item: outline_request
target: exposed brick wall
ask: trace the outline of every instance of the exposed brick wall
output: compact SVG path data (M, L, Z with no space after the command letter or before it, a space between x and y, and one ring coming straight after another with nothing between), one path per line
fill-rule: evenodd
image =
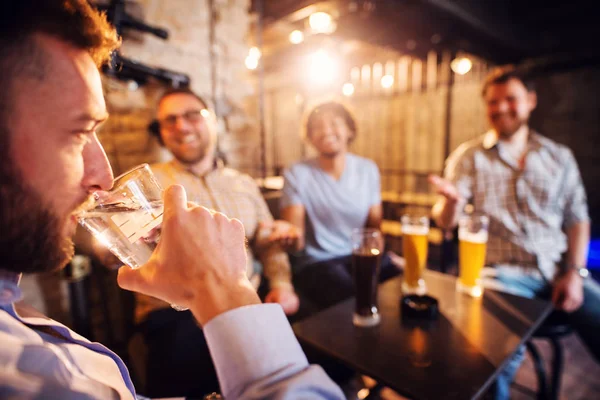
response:
M212 98L212 90L210 66L210 9L208 0L138 0L127 10L149 24L167 29L170 35L168 40L163 40L148 34L126 31L121 51L124 56L148 65L165 68L188 74L191 78L191 88L210 102ZM255 123L245 111L246 98L254 93L244 66L244 59L248 53L247 38L250 21L248 0L214 0L216 15L215 27L216 93L217 105L222 109L227 109L227 121L220 123L220 144L234 167L244 156L244 148L237 141L247 142L248 137L255 139ZM133 91L129 90L127 83L104 78L107 104L111 117L99 132L100 139L117 174L143 162L152 162L167 158L169 154L161 150L157 143L147 132L147 126L153 117L157 99L167 87L156 83L151 83Z

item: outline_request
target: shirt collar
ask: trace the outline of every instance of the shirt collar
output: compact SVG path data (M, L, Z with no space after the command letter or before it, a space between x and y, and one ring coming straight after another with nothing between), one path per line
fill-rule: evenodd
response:
M498 136L495 131L491 130L484 134L483 141L483 146L485 150L489 150L495 147L498 143ZM543 143L539 134L532 129L530 127L529 129L528 146L532 149L539 149L543 147Z
M19 286L21 275L22 274L0 269L0 305L6 305L14 303L22 299L22 292Z
M176 170L188 172L194 175L196 175L191 169L188 165L185 164L174 158L170 161L170 165ZM213 164L213 168L205 173L204 175L206 176L217 170L218 170L224 167L224 165L223 161L216 157L215 158Z
M497 145L498 141L498 137L495 131L491 130L484 134L483 142L483 146L485 150L489 150Z

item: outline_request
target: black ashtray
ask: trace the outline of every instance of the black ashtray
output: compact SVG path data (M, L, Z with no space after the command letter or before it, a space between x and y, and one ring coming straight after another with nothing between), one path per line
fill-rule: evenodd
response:
M400 301L401 305L402 317L433 319L437 317L438 313L438 300L433 297L425 295L422 296L418 295L408 295L402 297Z

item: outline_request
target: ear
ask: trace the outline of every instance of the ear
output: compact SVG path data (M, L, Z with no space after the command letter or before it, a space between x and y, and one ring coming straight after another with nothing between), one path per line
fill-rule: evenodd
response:
M357 132L354 130L350 130L351 134L348 138L347 145L349 145L354 142L355 138L356 140Z
M529 107L530 111L533 111L537 106L537 94L536 92L532 90L533 91L528 92L528 97Z
M159 120L153 120L148 126L148 131L151 135L155 136L161 145L164 145L160 132L160 125L158 121Z

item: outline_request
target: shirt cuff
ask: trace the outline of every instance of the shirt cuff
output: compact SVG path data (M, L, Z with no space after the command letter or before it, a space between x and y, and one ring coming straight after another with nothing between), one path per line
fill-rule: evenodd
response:
M307 360L279 304L262 304L242 307L229 311L214 318L204 326L204 331L210 351L218 376L222 393L227 398L228 393L234 393L254 382L267 377L278 371L290 366L304 368L308 366Z
M591 221L589 214L585 213L585 214L580 215L573 213L572 214L565 217L564 220L564 228L567 229L576 224L581 223L590 223Z

